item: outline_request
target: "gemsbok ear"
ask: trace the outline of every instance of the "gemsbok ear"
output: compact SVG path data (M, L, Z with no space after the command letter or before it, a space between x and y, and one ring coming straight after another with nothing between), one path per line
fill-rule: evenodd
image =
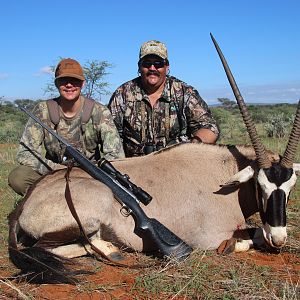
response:
M219 186L222 187L235 187L242 183L244 183L253 178L255 172L253 168L251 166L247 166L247 167L238 172L231 177L225 184Z
M300 164L298 163L293 163L293 169L297 176L300 176Z

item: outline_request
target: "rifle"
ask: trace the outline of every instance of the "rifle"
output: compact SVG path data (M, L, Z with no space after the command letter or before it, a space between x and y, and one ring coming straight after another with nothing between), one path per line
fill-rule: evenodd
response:
M17 106L40 125L66 147L66 153L76 161L81 168L94 178L109 187L112 191L116 200L122 205L120 211L123 216L131 215L135 221L134 233L144 240L143 241L154 246L153 252L158 252L159 256L165 256L169 257L172 256L180 260L186 258L192 252L192 248L157 220L153 218L149 218L141 208L137 196L146 205L150 202L152 197L140 188L130 182L127 175L123 175L116 170L107 160L100 161L100 167L95 165L76 149L38 118L22 106ZM104 169L101 168L101 164Z

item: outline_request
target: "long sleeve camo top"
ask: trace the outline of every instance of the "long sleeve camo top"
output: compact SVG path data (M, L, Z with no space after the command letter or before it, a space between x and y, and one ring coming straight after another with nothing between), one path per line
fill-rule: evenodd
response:
M57 133L68 141L73 146L84 154L88 159L96 161L103 157L109 160L125 157L121 141L110 112L104 105L96 102L93 109L91 117L87 123L83 132L81 124L81 110L72 118L65 118L60 110L60 119L59 123L55 129ZM33 120L30 118L27 123L20 141L19 150L17 156L17 160L20 164L32 167L41 174L46 174L49 170L58 168L64 159L65 153L65 147L58 142L54 137ZM32 112L44 123L54 129L54 126L50 120L46 100L37 104ZM82 108L84 99L81 96Z
M143 147L148 142L155 144L161 143L164 146L189 139L198 130L202 128L209 129L219 136L219 129L205 101L202 99L197 90L176 78L171 76L167 76L165 86L162 94L156 105L152 108L150 104L150 100L143 88L141 84L141 78L138 77L121 85L114 93L111 98L108 106L112 114L119 133L122 140L126 156L144 155Z

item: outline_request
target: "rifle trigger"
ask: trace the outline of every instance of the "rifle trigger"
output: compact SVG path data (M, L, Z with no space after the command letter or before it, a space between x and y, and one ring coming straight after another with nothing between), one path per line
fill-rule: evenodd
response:
M132 210L127 207L126 205L122 205L122 206L120 210L121 215L125 217L127 217L131 214Z

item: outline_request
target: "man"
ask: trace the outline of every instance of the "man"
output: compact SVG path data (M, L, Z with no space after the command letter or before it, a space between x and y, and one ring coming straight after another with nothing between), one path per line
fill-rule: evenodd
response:
M193 142L215 143L219 134L218 128L207 105L200 96L198 92L192 87L172 76L168 76L169 70L169 63L166 45L158 41L153 40L145 43L141 46L139 56L138 68L140 76L121 85L114 93L111 98L108 106L112 114L123 143L124 150L127 157L144 155L160 149L169 145L180 142L189 140Z
M81 65L75 60L68 58L60 61L55 71L55 84L59 92L59 97L54 99L41 102L36 105L33 112L39 119L53 129L77 149L83 153L87 158L96 162L102 157L110 160L124 157L124 153L121 141L109 110L104 106L99 103L85 97L81 95L81 89L83 88L85 79ZM61 168L67 158L65 154L65 147L59 143L56 139L33 120L30 118L27 123L23 134L21 138L19 150L17 156L17 160L20 165L11 172L8 179L9 185L19 194L24 195L29 187L42 175L56 169ZM45 151L41 150L44 145ZM45 157L41 154L45 152Z

